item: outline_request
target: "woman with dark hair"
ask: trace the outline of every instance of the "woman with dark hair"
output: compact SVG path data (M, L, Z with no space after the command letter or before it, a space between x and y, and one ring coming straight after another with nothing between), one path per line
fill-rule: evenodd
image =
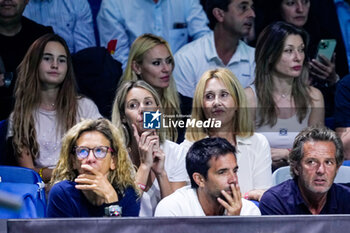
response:
M323 94L325 102L326 116L329 117L333 115L334 107L334 103L335 83L342 77L348 73L344 59L346 59L346 55L343 40L340 34L338 35L335 30L329 28L329 25L324 25L319 17L324 17L317 11L323 11L318 8L319 2L327 2L329 1L309 0L270 0L260 3L263 8L263 16L258 25L257 32L260 33L264 27L274 22L283 21L303 29L307 31L310 37L309 44L306 53L309 59L307 60L309 65L310 81L311 85L319 89ZM319 43L323 39L337 39L336 54L335 52L330 60L321 54L317 58L317 54ZM332 18L331 20L334 24L335 28L339 27L337 18Z
M305 31L290 24L282 22L278 22L267 26L259 36L255 52L256 70L256 78L254 84L246 89L246 93L251 107L254 109L253 114L256 118L256 122L257 132L260 132L266 136L270 144L273 164L273 170L283 165L287 165L287 158L295 137L299 131L308 126L324 125L324 106L323 97L319 90L308 85L308 66L305 51L308 44L308 36Z
M35 41L28 50L23 60L18 68L18 76L15 87L15 103L14 110L10 117L9 126L8 137L13 137L13 143L15 152L15 156L20 166L31 168L38 172L45 182L50 180L52 171L58 160L62 135L83 118L97 118L101 117L95 104L90 100L77 95L74 75L71 58L66 42L60 36L53 34L46 34Z

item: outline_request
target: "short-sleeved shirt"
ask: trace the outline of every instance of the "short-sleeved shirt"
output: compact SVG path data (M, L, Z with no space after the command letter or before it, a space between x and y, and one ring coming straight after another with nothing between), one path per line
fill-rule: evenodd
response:
M89 4L87 0L36 0L30 0L25 9L23 15L40 24L48 26L52 26L55 32L65 39L71 53L75 53L83 49L96 46L94 33L92 13Z
M177 190L172 194L164 198L158 205L156 209L155 216L206 216L199 201L196 189L194 189L189 186L185 186ZM256 205L248 200L242 199L242 207L240 215L260 215L260 211Z
M173 74L177 87L178 92L184 96L193 98L196 87L197 84L204 72L211 69L220 68L226 68L235 74L243 88L248 87L254 81L255 75L255 62L254 57L255 49L249 46L244 41L239 41L237 49L226 66L219 57L216 50L214 38L214 33L210 32L202 37L182 47L175 55L175 65Z
M298 184L296 179L291 179L271 188L264 193L259 204L259 207L262 215L304 215L311 214L304 200L301 195ZM327 194L327 200L320 214L350 214L350 204L349 200L350 194L350 189L344 185L338 184L333 183Z
M84 195L81 190L75 188L76 183L71 181L66 180L58 183L53 186L49 194L47 216L50 217L100 217L104 216L104 209L107 205L95 206L91 203L88 200ZM130 187L125 190L124 194L118 194L118 204L122 209L122 216L139 216L140 204L139 199L134 189Z
M101 46L108 48L114 58L122 63L125 69L128 58L129 49L135 39L139 36L145 33L151 33L163 37L169 43L173 53L193 39L197 39L210 31L207 25L208 19L199 0L160 0L156 1L150 0L135 0L129 1L126 5L125 0L103 0L97 18L97 23L99 31Z

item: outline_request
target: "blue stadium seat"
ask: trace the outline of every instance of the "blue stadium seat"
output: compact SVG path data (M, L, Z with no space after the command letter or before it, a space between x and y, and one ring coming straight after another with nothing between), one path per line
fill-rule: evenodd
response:
M34 204L36 210L36 214L28 214L31 218L36 217L46 217L46 200L45 191L44 187L45 185L38 173L31 169L22 167L6 166L0 166L0 190L5 191L22 196L23 202L28 208L29 212L33 212L31 207L29 208L31 206L30 201ZM0 215L1 217L1 210Z
M285 167L278 168L278 169L274 171L272 175L273 181L273 185L276 185L281 183L287 180L292 178L291 174L290 173L290 168L289 166L285 166ZM350 183L350 167L348 166L340 166L340 167L334 181L336 183Z

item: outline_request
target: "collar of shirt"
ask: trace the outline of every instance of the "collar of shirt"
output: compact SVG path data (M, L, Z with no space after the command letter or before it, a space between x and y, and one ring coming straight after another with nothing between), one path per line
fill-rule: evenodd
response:
M326 214L333 213L335 212L330 210L334 209L335 210L338 208L335 191L334 184L332 184L331 188L328 190L326 203L325 204L320 213L321 214ZM301 194L300 190L298 186L297 179L293 179L294 183L294 186L297 197L296 204L302 208L306 208L308 212L310 212L307 205L304 200Z
M251 137L242 137L238 136L236 137L237 143L238 144L243 144L248 145L252 144L252 142Z
M214 34L211 30L211 32L207 34L205 45L207 47L205 50L205 55L207 60L210 61L215 59L220 61L222 64L222 60L219 57L216 50L214 39ZM248 55L245 51L244 47L242 43L244 43L243 41L239 40L236 52L234 53L229 62L227 65L228 66L233 63L243 61L249 61L249 59Z

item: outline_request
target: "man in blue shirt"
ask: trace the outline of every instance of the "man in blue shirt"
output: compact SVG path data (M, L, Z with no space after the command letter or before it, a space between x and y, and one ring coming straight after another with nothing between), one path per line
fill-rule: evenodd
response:
M289 156L291 171L293 178L271 188L265 192L261 199L259 207L262 215L284 215L307 214L350 214L350 204L349 200L350 193L350 189L342 185L333 183L336 174L343 161L343 147L341 141L332 130L325 128L317 128L309 127L299 133L294 142L293 148Z
M134 40L139 36L145 33L151 33L162 37L169 42L173 53L193 39L197 39L210 31L207 25L208 21L207 17L203 9L198 0L135 0L126 2L125 0L104 0L101 4L100 10L97 17L97 22L100 38L100 44L109 50L114 58L123 64L123 68L125 68L128 58L129 49Z
M36 22L48 26L52 26L55 32L56 33L65 39L71 53L75 53L83 49L96 46L93 24L92 12L91 11L90 6L87 0L30 0L23 14L23 15Z

